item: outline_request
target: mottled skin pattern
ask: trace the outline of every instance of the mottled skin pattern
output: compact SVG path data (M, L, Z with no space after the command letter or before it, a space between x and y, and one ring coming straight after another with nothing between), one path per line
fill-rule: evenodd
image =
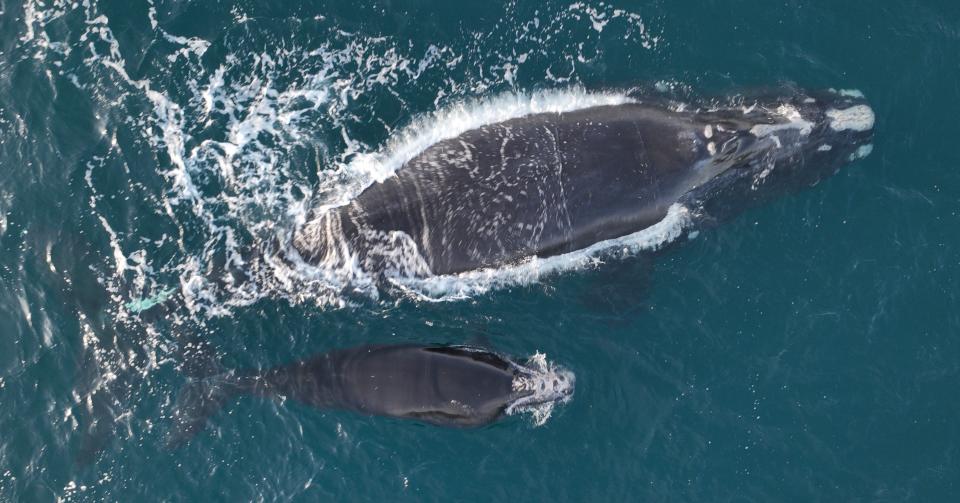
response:
M845 107L855 100L831 95L818 100L799 94L750 107L739 106L700 111L679 111L658 102L600 106L562 113L540 113L484 126L430 146L381 183L375 183L348 204L316 216L294 236L294 245L302 257L311 262L331 261L348 246L366 270L396 269L404 275L448 274L509 263L532 255L547 256L574 251L600 241L639 231L663 219L672 204L710 198L705 188L723 177L726 189L738 181L724 173L738 170L740 178L755 177L741 189L755 192L760 182L776 179L768 176L774 164L802 165L805 159L833 161L814 149L827 139L824 110L842 100ZM814 125L800 134L797 129L776 129L791 120L774 110L786 102ZM406 249L422 259L421 264L398 264L396 250ZM849 154L850 141L830 153L832 157ZM759 124L777 132L751 133L751 128Z

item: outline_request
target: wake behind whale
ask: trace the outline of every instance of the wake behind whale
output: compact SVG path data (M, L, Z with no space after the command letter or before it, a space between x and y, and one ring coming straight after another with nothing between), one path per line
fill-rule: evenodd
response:
M874 114L859 92L830 92L742 95L695 107L658 97L648 98L619 95L580 95L580 102L566 107L520 107L505 114L450 115L438 127L414 129L421 134L404 138L378 157L380 176L354 197L314 208L293 236L288 258L325 270L355 269L421 296L448 298L480 292L498 284L528 281L543 274L584 265L613 250L630 253L660 248L706 221L722 219L779 194L812 185L870 151Z

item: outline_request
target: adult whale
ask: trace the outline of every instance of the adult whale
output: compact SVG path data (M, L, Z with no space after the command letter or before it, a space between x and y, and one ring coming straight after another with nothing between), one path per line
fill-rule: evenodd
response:
M346 205L314 212L293 236L293 251L308 262L320 265L357 263L366 271L414 277L449 274L513 263L532 256L544 257L575 251L601 242L647 229L664 220L671 210L682 209L693 223L729 216L755 202L792 189L813 185L846 163L870 153L875 116L861 94L855 91L791 92L784 94L739 95L696 107L656 98L606 106L595 106L559 113L536 113L486 125L437 142L405 162L391 178L372 184Z
M440 426L475 427L490 423L504 415L535 408L551 408L555 402L568 400L573 394L575 378L571 372L548 363L541 353L521 362L482 348L468 346L408 345L365 346L333 351L263 371L254 370L226 373L189 382L181 393L175 406L174 425L167 441L172 447L184 443L203 428L208 418L233 398L243 394L290 399L315 407L355 411L360 413L416 420Z

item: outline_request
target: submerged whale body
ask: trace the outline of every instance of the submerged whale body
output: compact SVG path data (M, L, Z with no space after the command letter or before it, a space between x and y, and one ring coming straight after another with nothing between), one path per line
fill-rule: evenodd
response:
M699 108L658 99L589 107L565 112L532 114L482 126L435 143L406 161L394 175L371 185L346 205L315 212L293 235L293 248L304 261L319 265L359 264L366 271L404 277L426 277L501 266L528 258L560 255L647 229L664 220L671 210L682 211L695 222L726 216L774 195L815 184L844 164L870 153L874 115L859 92L831 91L815 93L792 91L787 95L740 96Z
M571 372L549 365L540 353L522 363L485 349L465 346L384 345L343 349L317 355L308 359L262 371L247 371L227 373L190 382L178 398L174 415L175 425L168 440L171 447L184 443L203 428L208 418L237 396L244 395L290 399L313 407L354 411L365 414L410 419L440 426L457 427L478 427L492 422L505 415L538 408L547 412L558 401L567 401L573 394L575 377Z

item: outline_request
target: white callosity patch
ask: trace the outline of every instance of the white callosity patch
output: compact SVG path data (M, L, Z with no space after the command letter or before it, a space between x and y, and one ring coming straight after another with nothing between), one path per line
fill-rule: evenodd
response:
M838 90L830 89L835 93L845 97L864 98L863 92L857 89L844 89Z
M509 404L505 412L508 416L519 413L530 413L534 426L541 426L550 418L557 403L565 403L571 400L575 384L575 377L573 373L548 361L544 353L537 352L528 358L522 372L515 377L512 384L512 391L526 395Z
M864 158L871 154L873 150L873 144L867 144L866 145L862 145L855 151L850 155L849 160L852 161Z
M828 144L823 144L817 148L817 151L825 152L830 151L832 150L832 146Z
M776 109L775 114L783 119L784 122L773 124L759 124L752 127L750 133L757 137L770 137L776 141L779 147L779 140L773 133L785 130L793 129L798 130L801 135L809 135L813 128L814 124L806 120L794 106L787 104L783 104Z
M874 126L875 116L871 108L867 105L856 105L845 109L833 109L827 110L826 114L830 121L830 126L833 130L840 131L855 131L859 132L871 130Z

